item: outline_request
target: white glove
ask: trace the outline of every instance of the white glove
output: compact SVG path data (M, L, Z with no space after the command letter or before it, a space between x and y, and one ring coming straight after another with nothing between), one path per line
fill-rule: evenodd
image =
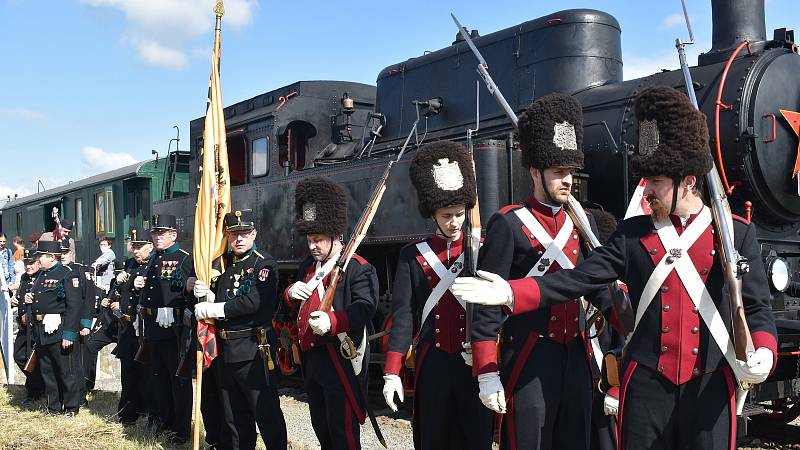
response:
M55 332L59 327L61 323L61 314L45 314L42 323L44 327L45 334L51 334Z
M206 302L214 303L215 295L205 283L200 280L196 280L193 289L193 296L199 299L206 298Z
M738 367L736 374L740 380L753 384L757 384L766 380L772 370L773 362L773 354L771 350L764 347L760 347L753 353L749 355L746 362L737 361Z
M165 328L169 328L173 324L174 320L174 313L173 308L167 307L158 308L156 317L156 321L161 327Z
M479 397L484 406L497 413L502 414L506 413L506 404L504 388L500 379L499 372L491 372L478 375L479 389Z
M319 335L323 335L327 333L331 330L331 323L330 318L326 312L320 311L314 311L310 313L310 317L308 321L309 326L311 327L314 334Z
M460 300L471 303L494 306L506 306L513 309L513 292L509 283L499 275L490 272L479 270L477 273L478 277L460 277L455 279L449 290Z
M307 300L312 294L312 289L310 289L306 283L298 281L293 284L290 288L288 293L290 297L296 300L303 301Z
M472 366L473 362L473 358L472 353L468 353L465 351L460 353L462 354L461 355L464 360L464 361L468 366Z
M214 319L225 319L225 314L224 309L225 303L198 302L195 306L195 315L197 320Z
M603 408L604 414L609 416L613 415L617 415L619 407L619 399L612 396L613 395L606 394L604 398L603 404Z
M390 374L385 374L383 377L384 381L383 394L385 400L387 404L393 412L397 412L398 408L394 401L394 397L396 394L401 404L404 400L404 390L401 379L398 375Z

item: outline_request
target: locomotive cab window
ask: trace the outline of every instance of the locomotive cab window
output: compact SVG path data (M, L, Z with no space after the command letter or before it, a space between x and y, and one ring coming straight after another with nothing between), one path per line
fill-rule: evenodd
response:
M317 131L313 125L304 121L293 121L287 125L284 132L279 136L279 162L282 167L287 168L291 171L297 170L301 170L306 167L306 153L308 148L309 140L316 136Z
M266 137L261 137L251 141L252 155L252 159L251 164L253 177L259 177L267 175L269 172L269 139Z

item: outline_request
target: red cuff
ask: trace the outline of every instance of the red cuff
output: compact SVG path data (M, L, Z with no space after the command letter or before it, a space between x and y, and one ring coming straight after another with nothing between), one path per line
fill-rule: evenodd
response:
M403 361L405 355L399 352L390 351L387 352L385 357L386 359L384 369L384 373L387 374L399 375L402 367Z
M349 319L347 315L345 310L336 310L338 311L328 312L328 315L330 319L331 325L330 335L336 335L345 332L349 331Z
M497 358L497 345L495 341L480 341L472 343L472 353L473 363L472 368L473 376L498 371Z
M509 280L509 283L512 289L514 297L514 308L512 313L508 308L504 308L505 312L517 315L535 311L540 307L540 293L538 284L533 277L521 278L523 279Z
M757 349L763 347L767 348L771 350L773 355L773 366L770 375L774 372L777 366L777 342L776 338L773 334L766 331L757 331L750 334L753 342L754 349Z
M616 399L619 399L620 395L619 394L619 386L611 386L606 392L606 394Z

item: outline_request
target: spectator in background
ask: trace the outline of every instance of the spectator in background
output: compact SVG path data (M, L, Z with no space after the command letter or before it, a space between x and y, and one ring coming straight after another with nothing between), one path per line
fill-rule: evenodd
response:
M116 258L114 251L111 248L113 240L108 237L102 237L99 242L101 254L90 266L95 269L97 277L97 284L107 291L111 281L114 277L113 269L114 270L113 262Z
M14 291L18 288L21 275L25 272L25 264L24 262L25 248L23 240L20 236L16 236L13 241L13 245L14 251L13 255L14 265L14 270L16 283L12 284L11 286Z
M22 237L16 236L13 240L13 257L15 262L22 260L24 256L24 252L25 248Z
M16 277L14 269L14 261L13 252L7 246L7 238L5 233L0 232L0 274L3 278L3 282L1 284L0 291L8 292L10 287L15 284Z

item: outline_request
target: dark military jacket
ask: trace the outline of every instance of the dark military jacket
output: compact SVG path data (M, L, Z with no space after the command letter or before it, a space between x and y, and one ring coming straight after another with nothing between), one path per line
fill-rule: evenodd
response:
M160 327L156 322L157 308L166 307L174 308L173 314L174 320L173 326L180 326L183 320L182 316L187 305L187 295L185 291L186 282L192 271L193 263L191 255L180 248L179 244L175 243L168 249L161 251L153 250L144 274L146 278L145 285L139 294L139 304L144 308L153 309L152 314L143 314L145 330L144 335L149 340L176 339L176 334L172 329Z
M618 279L627 284L633 309L637 309L645 286L657 264L667 253L657 234L651 216L637 216L622 222L607 244L594 252L573 270L566 270L535 279L512 280L511 284L514 292L514 315L523 314L571 299ZM711 337L709 330L676 272L672 271L657 291L626 348L625 355L628 371L632 366L631 362L648 367L673 384L681 384L708 373L716 371L727 365L723 354ZM739 218L734 219L734 243L740 254L749 261L750 271L742 276L743 304L755 347L767 347L776 355L777 336L774 318L769 305L770 294L754 226ZM716 254L719 243L714 234L713 225L709 225L686 253L677 257L690 257L729 333L731 329L731 307L720 264ZM685 226L677 216L669 216L679 237L696 218L697 214L690 217Z
M31 290L33 294L33 301L32 305L34 314L61 314L61 323L58 329L52 334L45 334L43 325L38 321L34 321L35 338L37 345L46 345L59 342L63 339L75 342L78 337L80 315L82 310L82 297L79 277L75 275L69 267L64 266L60 263L56 263L51 269L42 269L36 279Z
M92 268L76 262L71 262L68 266L72 271L73 277L79 278L82 301L82 306L79 324L81 329L86 328L91 328L92 324L92 320L95 316L98 305L99 294L92 280Z
M31 291L34 282L36 278L41 271L40 271L30 276L26 273L22 273L19 286L17 292L15 294L18 300L18 318L22 318L23 316L28 315L26 319L29 324L31 320L30 313L32 310L32 304L25 304L25 295ZM25 327L20 320L20 331L24 331Z
M278 270L276 260L268 254L259 252L254 247L241 257L237 257L230 252L224 256L226 270L212 282L211 288L215 294L215 303L224 303L225 319L216 321L217 330L233 331L265 329L272 350L277 350L277 340L273 330L271 320L274 314L278 298ZM218 332L217 343L219 352L226 363L251 361L257 356L259 343L256 335L226 340L220 338Z

